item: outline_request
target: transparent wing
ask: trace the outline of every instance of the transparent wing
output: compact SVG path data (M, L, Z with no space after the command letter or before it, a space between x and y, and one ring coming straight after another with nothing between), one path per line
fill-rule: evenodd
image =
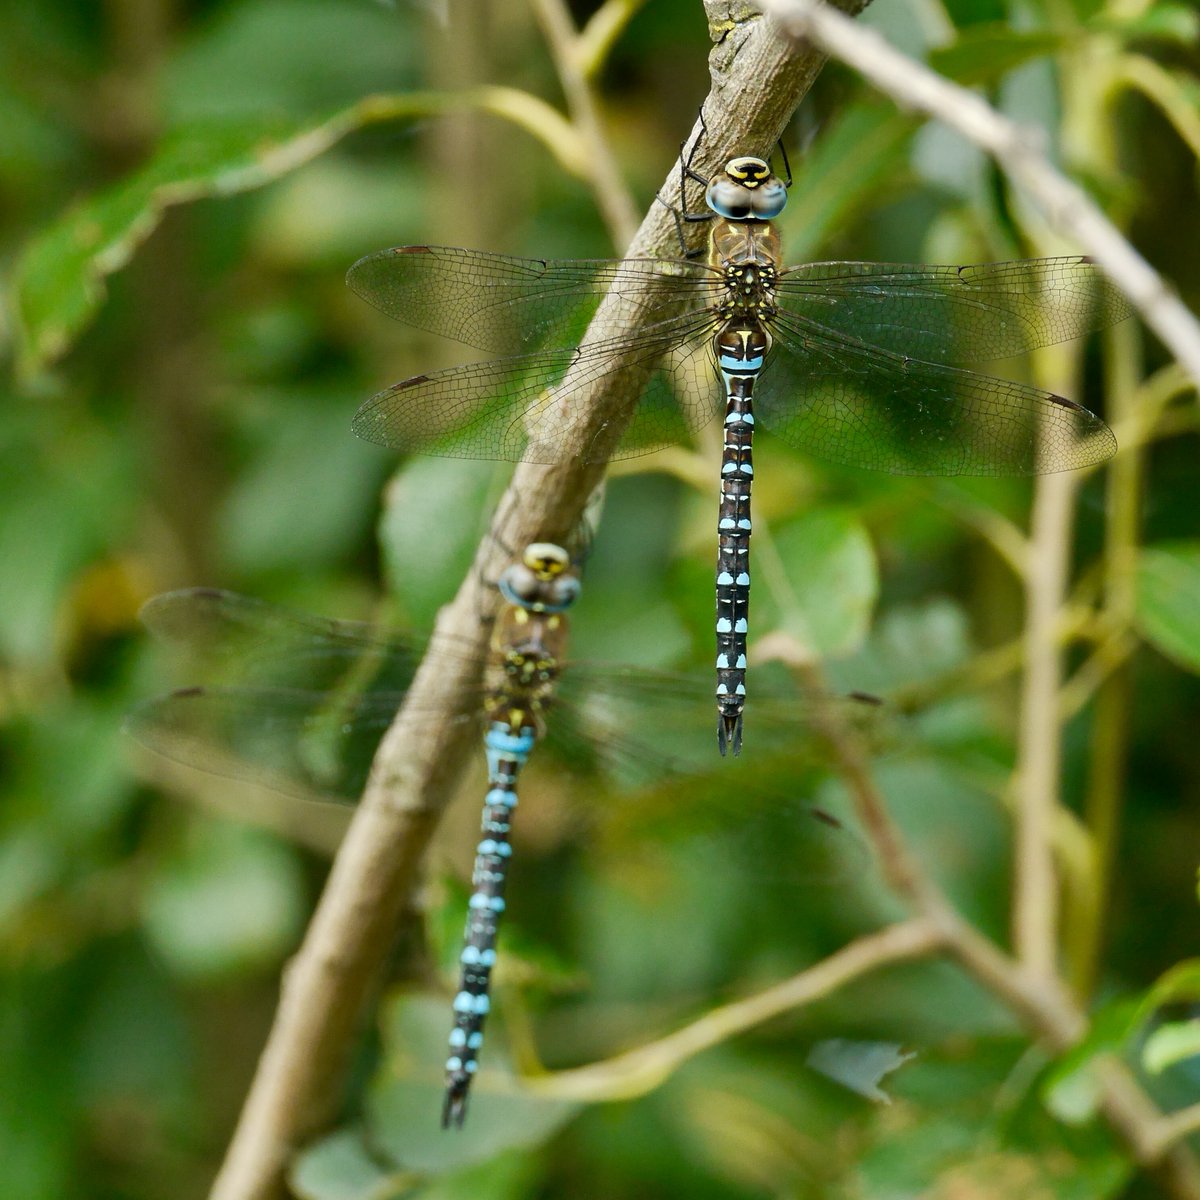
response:
M404 693L374 692L365 695L283 688L207 686L186 688L143 702L128 715L124 729L140 744L170 760L210 774L250 781L287 796L355 803L363 792L376 747L404 698ZM460 713L448 719L467 720L475 714Z
M209 682L233 687L251 682L257 687L331 691L352 683L360 687L367 682L376 690L401 692L407 688L422 656L425 639L369 623L324 618L283 608L260 600L220 589L191 587L161 594L144 603L139 615L143 624L157 639L184 653Z
M349 269L346 282L362 298L387 315L409 325L488 351L514 355L529 353L538 347L561 348L579 342L603 295L613 292L655 310L668 303L702 309L716 302L723 290L720 274L705 264L681 260L540 260L511 257L452 247L416 246L384 250L362 258Z
M570 812L556 822L562 833L592 839L605 836L623 845L718 847L723 862L741 861L743 869L788 881L841 878L847 865L861 863L864 853L856 837L827 809L812 801L822 779L822 758L796 724L787 756L759 757L754 765L718 763L711 746L712 687L703 687L703 714L693 708L692 717L703 717L705 760L673 746L670 753L622 727L603 728L595 713L578 710L564 697L547 714L547 730L523 775L522 791L571 795ZM405 696L382 691L354 697L289 689L193 687L148 700L128 715L125 730L144 746L168 759L210 774L249 781L285 796L355 803L364 790L375 751ZM579 667L579 686L607 706L621 705L632 722L650 710L636 686L596 695L602 676ZM434 714L410 713L409 727L416 737ZM439 713L436 720L477 721L477 712ZM664 693L656 698L661 732L664 697L668 708L681 697ZM702 696L698 686L690 691L696 701Z
M781 315L770 323L775 343L755 389L755 405L763 426L793 446L835 462L898 474L999 476L1038 474L1090 466L1111 457L1116 448L1115 436L1104 422L1077 403L1038 389L867 345L835 331Z
M204 590L159 596L143 610L152 630L191 650L197 670L217 684L186 688L146 702L129 715L127 731L144 745L170 759L210 773L248 780L287 795L356 801L362 791L377 744L405 698L389 684L411 673L414 652L409 640L362 625L311 617L228 593ZM817 719L850 721L860 728L877 726L877 706L857 698L807 695L773 685L766 669L755 687L755 771L728 763L713 771L712 731L715 718L711 677L567 663L531 768L572 781L571 790L586 792L590 815L636 821L654 841L666 828L714 838L770 839L777 823L804 822L805 840L847 836L810 798L824 758L812 728ZM407 713L415 737L428 720L478 721L484 698L479 692L463 697L460 712ZM637 803L617 804L616 797L633 793Z
M365 440L403 451L458 457L551 463L561 459L563 440L571 436L581 418L571 396L604 378L632 398L643 397L616 457L631 457L683 439L714 416L717 394L706 358L713 319L705 312L672 316L631 337L580 349L548 351L454 368L408 379L374 396L359 409L351 427Z
M967 266L935 266L849 262L814 263L783 271L775 293L780 309L800 324L813 323L826 331L930 363L958 364L1002 358L1071 339L1119 321L1131 313L1132 307L1089 259L1075 256Z

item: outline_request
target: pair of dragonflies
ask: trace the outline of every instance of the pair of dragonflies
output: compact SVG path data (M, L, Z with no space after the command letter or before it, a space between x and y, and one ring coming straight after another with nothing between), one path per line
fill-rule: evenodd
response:
M583 418L571 395L602 379L641 397L614 457L641 455L684 438L723 413L716 592L718 741L721 751L740 751L745 694L753 435L758 422L788 444L840 463L903 474L1004 475L1070 470L1102 462L1116 447L1103 421L1072 401L1023 384L974 373L963 364L1009 356L1074 337L1122 318L1129 308L1085 258L1059 258L965 267L840 262L784 267L776 219L786 204L787 186L763 159L745 156L730 161L703 186L710 223L708 259L528 260L456 248L402 247L370 255L352 266L347 281L356 292L392 318L506 357L406 379L366 402L353 421L359 436L403 451L551 463ZM174 593L149 605L148 623L193 645L236 642L251 685L179 692L149 704L134 718L134 732L155 748L201 766L214 746L245 762L265 755L286 773L320 780L319 763L357 737L371 749L403 697L395 688L364 697L255 683L253 646L297 662L334 661L378 642L368 631L297 617L222 592ZM544 727L542 715L558 676L566 610L578 590L568 555L558 547L537 543L499 581L505 603L482 671L487 685L463 716L485 717L489 780L456 1001L443 1124L461 1125L482 1037L509 854L508 828L519 772ZM593 709L608 696L617 722L595 742L617 742L629 730L635 692L662 699L674 682L648 673L618 672L615 688L583 671L577 675ZM603 296L616 292L647 314L635 332L579 342ZM386 641L390 658L411 667L412 646Z

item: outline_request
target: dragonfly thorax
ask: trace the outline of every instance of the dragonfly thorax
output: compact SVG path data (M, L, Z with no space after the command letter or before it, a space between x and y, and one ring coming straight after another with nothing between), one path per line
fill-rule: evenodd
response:
M531 687L536 684L552 683L558 672L558 661L541 646L534 644L527 647L514 647L505 657L504 670L510 682L522 687Z
M721 309L722 315L727 319L737 316L761 320L773 316L776 310L774 293L779 273L773 264L760 258L728 263L724 266L724 278L727 294Z
M722 172L711 180L706 190L705 199L708 206L721 217L736 221L768 221L779 215L787 202L787 188L783 181L773 174L766 160L751 156L741 156L728 161Z

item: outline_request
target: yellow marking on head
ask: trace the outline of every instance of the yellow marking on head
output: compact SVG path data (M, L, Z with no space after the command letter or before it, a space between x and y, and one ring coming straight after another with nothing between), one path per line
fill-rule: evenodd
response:
M526 549L523 556L524 565L542 580L553 579L564 572L570 564L569 556L563 548L555 544L547 543L532 543Z
M743 156L730 160L725 167L725 175L735 182L749 189L757 187L771 176L770 165L764 160L751 156Z

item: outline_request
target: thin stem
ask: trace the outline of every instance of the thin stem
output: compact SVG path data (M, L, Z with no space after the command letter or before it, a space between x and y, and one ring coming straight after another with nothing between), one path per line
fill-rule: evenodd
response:
M930 498L951 517L979 535L1010 568L1018 579L1023 579L1027 569L1030 548L1028 539L1016 525L994 509L971 501L958 489L941 484L930 489Z
M1151 1130L1147 1148L1152 1152L1161 1152L1200 1131L1200 1103L1196 1103L1174 1113L1161 1117Z
M1018 723L1017 794L1014 864L1013 939L1019 959L1033 972L1048 976L1055 972L1058 902L1052 850L1055 813L1059 803L1058 780L1061 763L1061 728L1058 718L1058 694L1061 681L1061 656L1056 631L1067 582L1067 554L1070 546L1076 486L1068 474L1039 477L1035 486L1027 577L1024 664Z
M532 0L532 4L555 64L572 119L585 146L590 167L590 183L599 209L616 247L623 250L632 240L639 224L633 197L625 184L609 142L604 133L584 64L580 39L563 0Z
M801 973L761 992L710 1011L692 1023L663 1038L613 1058L578 1068L522 1080L523 1088L560 1098L587 1100L628 1099L651 1091L690 1058L773 1018L827 996L856 979L885 966L927 956L940 948L941 934L935 922L921 918L901 922L859 938Z
M645 4L647 0L607 0L592 15L579 33L578 58L585 77L590 78L599 72L603 64L607 60L613 46L635 15Z
M1068 974L1075 993L1086 1000L1095 988L1107 909L1105 902L1116 854L1127 759L1132 698L1132 674L1127 655L1137 644L1130 635L1136 607L1135 585L1144 453L1136 447L1119 456L1112 464L1107 479L1105 548L1104 553L1104 620L1115 630L1113 651L1117 660L1097 692L1084 815L1092 839L1094 882L1086 894L1094 902L1069 910L1065 941L1068 957ZM1128 419L1136 394L1141 362L1136 331L1118 327L1109 331L1104 342L1109 411L1119 421Z
M1079 713L1087 705L1114 673L1124 667L1139 646L1138 638L1127 629L1101 640L1094 651L1064 684L1059 694L1059 718L1064 723Z

